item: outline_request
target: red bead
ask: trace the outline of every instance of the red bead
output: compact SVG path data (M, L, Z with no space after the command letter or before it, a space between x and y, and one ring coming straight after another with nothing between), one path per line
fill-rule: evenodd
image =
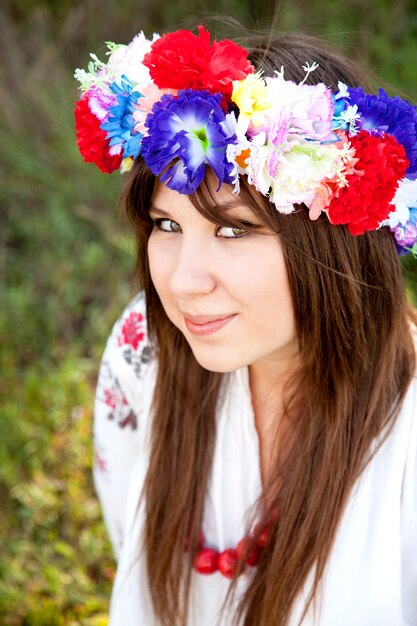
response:
M253 545L253 538L247 537L240 541L236 549L237 553L238 559L245 562L248 565L252 567L256 566L258 563L262 548L258 544Z
M244 569L243 564L253 567L258 565L263 549L267 547L270 542L273 527L273 523L277 521L279 516L279 506L275 505L270 513L269 522L263 525L257 523L251 536L245 537L240 541L235 549L227 549L220 553L213 549L208 548L204 548L205 539L203 533L200 533L198 540L198 551L194 559L194 569L201 574L211 574L218 570L227 578L233 578L237 572L241 573ZM256 543L254 544L255 537L257 537Z
M218 557L218 553L214 550L209 548L205 548L199 550L196 555L194 561L194 569L198 572L202 574L211 574L215 572L218 567L217 563Z
M259 546L264 547L264 548L268 545L270 537L270 526L268 523L263 529L258 541Z
M258 565L259 559L262 551L262 547L258 545L253 548L253 549L246 560L247 565L254 567Z
M270 524L265 524L267 525L263 526L260 534L258 540L258 545L262 547L263 548L267 547L268 544L270 539L270 533L271 529ZM260 529L260 528L259 524L256 524L254 531L255 536L259 533Z
M240 541L239 542L236 549L238 559L242 561L245 561L249 554L250 541L251 541L249 537L245 537Z
M277 521L277 518L278 520L280 510L278 505L277 505L272 509L271 514L271 518L270 516L271 521Z
M218 555L217 566L219 570L225 577L232 579L237 569L238 562L237 551L234 549L226 549Z
M197 548L200 549L204 547L205 539L203 532L200 532L198 538ZM190 538L188 535L185 540L184 549L186 551L188 551L190 546Z

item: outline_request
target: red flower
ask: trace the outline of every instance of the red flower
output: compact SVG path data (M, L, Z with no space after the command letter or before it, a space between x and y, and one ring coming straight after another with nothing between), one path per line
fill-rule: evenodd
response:
M134 350L137 350L140 342L144 340L143 323L144 318L141 313L131 312L125 321L121 330L121 333L119 337L119 345L127 344L133 347Z
M391 202L398 187L398 182L404 177L409 164L403 146L391 135L376 136L362 130L357 136L350 139L350 143L355 150L355 158L359 158L355 166L355 173L347 176L348 186L338 190L337 196L333 198L328 207L328 216L331 224L347 224L351 235L363 234L367 230L375 230L383 220L385 220L393 209Z
M76 104L75 108L76 132L77 143L79 150L85 161L95 163L104 173L110 173L119 168L122 160L122 154L113 156L109 154L109 141L106 137L106 133L100 127L101 121L90 111L88 100L88 96L84 95Z
M210 44L210 34L203 26L199 26L197 36L188 30L182 30L166 34L152 44L151 51L145 55L143 64L150 69L150 74L155 84L161 89L166 88L181 90L191 88L197 90L206 90L212 93L220 92L227 97L231 96L233 80L243 80L245 76L253 72L253 68L247 57L247 51L237 44L227 39Z

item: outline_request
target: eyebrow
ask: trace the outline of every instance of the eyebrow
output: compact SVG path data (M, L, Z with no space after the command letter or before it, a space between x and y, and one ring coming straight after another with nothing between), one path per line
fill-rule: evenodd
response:
M239 200L234 200L217 205L210 206L210 208L215 208L220 209L226 212L232 211L230 210L235 209L240 209L246 213L253 215L252 211ZM159 207L158 207L152 203L149 208L149 212L153 212L159 215L167 217L170 216L170 213Z
M153 204L151 204L149 208L149 212L153 212L160 215L165 216L169 216L169 213L166 211L158 207Z

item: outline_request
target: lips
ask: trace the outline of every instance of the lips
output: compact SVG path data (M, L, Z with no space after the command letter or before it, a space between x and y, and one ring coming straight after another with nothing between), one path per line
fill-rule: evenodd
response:
M195 335L202 336L211 334L217 331L223 327L236 317L236 314L226 315L202 315L192 316L184 313L184 320L188 331Z
M184 314L185 319L189 320L193 324L199 325L203 325L211 322L218 321L225 319L231 316L227 314L221 315L195 315Z

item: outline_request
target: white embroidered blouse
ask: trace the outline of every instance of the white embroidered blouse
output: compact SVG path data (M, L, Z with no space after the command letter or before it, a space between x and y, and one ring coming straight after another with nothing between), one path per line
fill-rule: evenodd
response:
M318 614L311 610L302 622L302 626L417 626L417 382L413 380L394 428L358 481L351 495L342 519L322 584ZM150 411L156 372L156 363L148 344L143 294L139 294L130 304L114 327L104 352L97 389L94 426L95 448L94 480L118 564L118 568L111 601L109 626L157 626L148 588L144 559L140 544L143 519L143 506L137 507L148 464L151 417ZM261 492L259 451L246 367L231 374L226 396L218 411L218 427L212 470L207 492L203 531L207 542L220 551L236 545L244 535L246 517ZM218 572L207 576L194 574L188 626L230 626L233 621L233 604L222 614L220 610L230 582ZM291 626L297 626L311 582L311 576L292 613ZM249 571L239 578L238 595L243 591L251 575Z

